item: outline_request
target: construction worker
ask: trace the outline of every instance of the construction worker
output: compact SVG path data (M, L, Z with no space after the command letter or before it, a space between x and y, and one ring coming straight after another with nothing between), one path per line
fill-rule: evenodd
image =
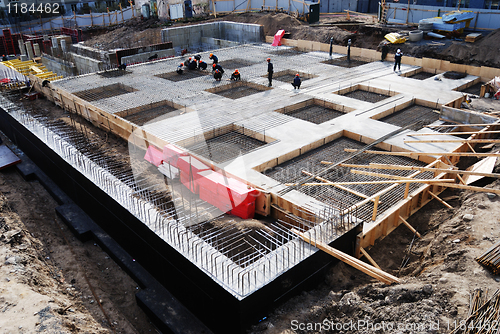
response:
M216 81L221 81L222 75L223 73L220 72L219 69L216 69L214 73L214 79L216 79Z
M194 59L199 62L201 59L201 55L196 55L195 54Z
M292 83L292 87L293 85L294 89L300 89L301 81L299 74L300 73L297 73L294 78L294 79Z
M394 58L395 59L394 70L393 68L394 73L396 71L396 67L398 67L398 71L400 71L401 61L402 57L402 53L400 49L397 49L397 51Z
M213 64L212 66L212 70L214 71L219 70L219 73L220 71L222 75L224 72L223 67L222 69L221 65L217 64Z
M8 60L7 56L3 55L2 56L2 61L8 61Z
M182 62L177 68L176 72L180 75L183 74L183 68L184 64Z
M197 68L197 62L192 60L190 59L192 58L189 58L189 62L188 67L189 70L196 70Z
M268 86L271 87L272 85L273 68L273 64L271 63L271 59L269 58L267 58L268 68L268 79L269 83Z
M387 44L386 42L385 44L385 41L380 44L382 44L381 49L381 61L383 61L385 60L389 50L389 48Z
M213 64L217 64L218 62L218 57L213 54L214 53L210 53L209 58L210 59L213 61Z
M198 69L205 70L207 69L207 63L200 59L198 65Z
M231 76L230 80L238 81L241 80L241 77L239 72L238 69L234 69L236 70L231 74Z

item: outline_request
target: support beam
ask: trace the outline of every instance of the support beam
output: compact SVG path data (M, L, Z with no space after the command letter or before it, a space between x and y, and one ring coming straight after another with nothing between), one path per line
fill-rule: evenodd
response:
M317 241L313 241L303 233L302 233L295 229L291 231L301 237L304 241L317 248L352 266L368 275L377 279L387 284L395 283L399 283L400 281L398 278L379 269L349 255L331 247L323 242Z
M445 184L450 183L456 181L453 179L416 179L409 178L405 179L399 179L384 181L371 181L349 182L345 182L313 183L286 183L285 186L324 186L347 185L353 185L374 184L383 184L406 183L424 183L428 184L433 183L440 183ZM386 175L385 173L381 175Z
M421 236L419 232L412 226L401 216L399 216L399 218L413 233L419 238L421 238Z
M453 207L440 198L429 190L428 193L434 198L440 202L448 208L453 209Z
M364 248L361 247L360 250L361 252L370 263L375 267L379 269L381 269L379 265L377 264Z
M409 134L408 136L414 137L419 136L432 136L447 135L451 135L455 136L460 135L464 135L483 134L489 134L500 133L500 131L483 131L477 130L479 131L459 132L439 133L421 133Z
M500 143L500 139L460 139L462 140L459 139L455 140L404 140L404 143L469 143Z

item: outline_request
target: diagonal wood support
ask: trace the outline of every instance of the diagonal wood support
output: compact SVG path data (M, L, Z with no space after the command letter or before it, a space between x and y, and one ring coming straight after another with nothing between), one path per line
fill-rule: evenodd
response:
M296 234L301 237L304 241L317 248L323 251L348 264L372 277L373 277L387 284L395 283L399 283L400 281L398 278L381 270L358 259L331 247L325 243L318 241L313 241L308 237L296 229L292 229L292 232Z

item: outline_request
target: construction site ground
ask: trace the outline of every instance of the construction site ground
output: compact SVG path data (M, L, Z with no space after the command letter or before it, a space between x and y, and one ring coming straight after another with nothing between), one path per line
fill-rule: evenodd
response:
M329 332L315 324L354 324L331 332L358 333L448 333L466 319L470 295L475 288L487 289L491 292L500 288L500 277L493 275L476 262L475 258L498 241L500 234L500 197L486 194L448 189L439 196L454 208L449 210L435 199L407 220L422 234L422 239L416 238L403 224L386 238L376 243L369 253L382 269L403 279L401 284L387 286L342 263L331 268L323 281L311 290L305 291L283 304L261 321L248 329L249 333L316 333ZM137 286L94 242L80 243L56 215L54 209L57 204L37 181L25 182L13 167L0 171L0 319L0 333L148 333L157 331L136 304L134 295L138 290ZM336 27L311 27L284 14L252 13L221 18L264 24L264 18L275 22L266 26L266 35L272 35L277 28L289 30L293 39L314 39L326 43L335 31L337 44L345 43L347 38L352 38L355 46L376 48L387 28L373 28L373 34L360 35L364 27L352 32ZM104 43L124 38L132 39L137 30L127 24L103 35L95 36L86 42L95 47L112 47ZM65 120L69 119L68 114L44 99L25 103L27 108ZM80 122L95 135L100 137L115 151L127 153L127 143L85 122ZM480 185L500 189L500 182L485 178ZM385 328L358 328L360 320L380 326L385 323ZM442 54L458 42L449 40L449 46L435 46ZM137 37L132 44L141 42L144 37ZM400 45L404 53L410 43ZM471 59L470 55L462 58L463 63ZM429 47L418 47L422 53ZM154 26L155 32L162 27ZM498 34L492 32L490 39ZM16 153L21 153L11 145Z

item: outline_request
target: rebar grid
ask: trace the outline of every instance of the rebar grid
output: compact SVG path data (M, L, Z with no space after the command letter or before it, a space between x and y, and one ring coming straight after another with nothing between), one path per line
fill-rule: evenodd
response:
M344 94L343 93L344 96L368 102L375 103L379 102L390 97L390 96L367 91L358 89L354 90Z
M320 124L338 117L339 117L345 114L339 111L322 106L315 104L313 104L308 106L298 109L287 112L284 114L300 119L317 124Z
M88 90L86 90L74 93L74 95L83 99L89 102L95 101L112 97L125 94L135 91L137 90L133 88L126 86L122 84L114 84Z
M348 157L350 153L344 151L344 148L351 148L360 149L366 146L361 143L345 137L341 137L327 144L264 172L264 174L282 183L294 183L303 181L305 172L316 174L324 170L326 166L320 162L325 161L336 163ZM344 186L353 192L330 186L300 186L297 190L341 211L353 207L365 198L354 193L359 193L369 197L391 186L391 184L364 184L362 185L352 185ZM375 154L362 154L346 161L349 164L366 165L370 163L376 163L419 166L427 165L419 161L404 157L379 155ZM355 182L387 180L383 178L350 173L351 168L337 166L320 177L331 182ZM378 206L377 215L381 214L402 199L406 186L402 184L382 195ZM367 221L371 220L374 206L372 201L357 208L357 218ZM414 171L381 170L376 169L370 171L406 177ZM433 176L432 172L419 173L415 178L424 178ZM421 185L415 184L410 184L410 192L415 190Z
M212 278L237 298L242 299L273 280L279 275L315 252L313 247L301 241L280 222L271 222L267 228L252 231L252 227L238 227L245 241L241 241L231 234L223 238L209 230L199 229L203 234L204 239L192 232L202 222L200 218L213 214L213 207L208 207L199 199L188 199L184 196L167 197L173 194L162 186L158 179L146 170L139 173L133 173L128 165L122 161L117 161L112 149L106 148L95 138L88 136L83 129L77 130L78 124L67 124L31 110L28 111L0 96L0 105L13 117L44 142L60 156L140 220L155 233L199 267L210 274ZM308 227L311 232L317 227L309 223ZM329 230L326 224L323 230ZM16 96L11 100L18 101ZM232 242L226 239L233 237ZM332 225L334 221L325 223ZM337 237L330 233L331 238ZM172 183L171 188L176 188Z
M172 117L177 115L177 113L171 113L177 109L168 105L164 105L143 110L127 115L120 116L130 122L141 126L148 122L160 117L163 119L169 116Z
M222 163L237 158L237 157L248 153L267 144L266 142L253 138L244 134L244 127L242 133L233 130L226 133L211 138L191 146L185 148L196 154L200 155L217 163Z
M417 131L426 126L438 120L439 120L439 113L435 112L433 108L426 107L419 105L414 104L401 110L395 112L383 118L379 119L379 121L402 127L409 124L416 123L410 130Z
M265 90L265 88L261 89L260 89L246 85L240 85L235 87L229 86L228 85L227 89L220 90L214 93L215 94L228 98L233 99L238 99L247 96L255 94L261 92Z

